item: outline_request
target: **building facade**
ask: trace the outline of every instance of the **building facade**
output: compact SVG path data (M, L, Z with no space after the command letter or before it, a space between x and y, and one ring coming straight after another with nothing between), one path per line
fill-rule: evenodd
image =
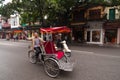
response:
M85 39L87 43L94 44L103 44L104 40L103 42L104 38L103 35L104 37L103 31L104 33L103 26L105 14L104 11L104 6L99 5L95 5L93 6L89 6L89 8L88 8L86 13L87 15L87 25L89 26L86 30L86 35Z
M91 4L87 5L82 6L82 5L74 9L73 10L72 15L73 13L72 18L71 26L72 24L73 35L76 39L77 40L81 39L80 40L80 41L84 40L84 42L91 44L120 44L120 6L106 7L108 6L98 5L94 5Z
M87 26L86 25L87 21L86 23L86 6L85 8L86 5L83 6L78 6L73 8L72 12L72 16L71 27L74 39L76 40L74 41L80 42L84 42L85 40L85 34L84 36L85 32Z
M18 14L13 14L15 15L11 15L9 21L11 25L11 28L16 28L20 27L20 22L19 18L20 20L20 15Z
M104 35L105 38L105 43L118 44L120 44L120 6L114 6L112 7L106 7L105 11L107 15L107 21L105 21L104 26L103 25L105 36Z

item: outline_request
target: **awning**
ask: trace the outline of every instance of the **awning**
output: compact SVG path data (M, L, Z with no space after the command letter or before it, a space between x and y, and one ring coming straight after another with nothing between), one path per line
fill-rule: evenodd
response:
M120 28L120 22L106 22L105 24L104 22L103 28L106 29L115 29Z
M15 30L12 32L17 33L21 33L23 31L21 30Z
M49 33L47 32L52 33L63 33L67 32L67 33L71 31L70 28L69 28L65 26L62 26L60 27L47 28L40 28L40 31L43 33Z

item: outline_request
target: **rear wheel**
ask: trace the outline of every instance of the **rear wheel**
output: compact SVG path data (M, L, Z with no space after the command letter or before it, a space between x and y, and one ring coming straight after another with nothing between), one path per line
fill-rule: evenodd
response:
M34 64L38 63L37 62L36 55L35 57L35 52L33 51L29 51L28 54L29 61Z
M58 76L60 71L59 66L56 60L52 58L48 58L50 59L46 59L44 63L44 67L45 71L46 72L48 76L53 77L53 78Z

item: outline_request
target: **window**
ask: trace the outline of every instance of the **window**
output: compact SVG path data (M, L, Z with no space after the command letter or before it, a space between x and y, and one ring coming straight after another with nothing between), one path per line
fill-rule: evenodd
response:
M110 42L115 43L116 42L117 34L117 29L106 29L105 34L105 42Z
M100 42L100 31L92 31L92 42Z
M90 42L90 31L87 31L87 42Z
M84 16L84 12L86 11L83 10L79 10L81 11L75 11L73 14L73 21L83 21L85 19Z
M90 42L97 43L101 42L101 30L88 30L87 33L87 42Z
M101 9L96 9L98 10L90 10L89 13L89 19L100 19L101 13Z
M109 12L109 20L114 20L115 18L115 9L110 9Z

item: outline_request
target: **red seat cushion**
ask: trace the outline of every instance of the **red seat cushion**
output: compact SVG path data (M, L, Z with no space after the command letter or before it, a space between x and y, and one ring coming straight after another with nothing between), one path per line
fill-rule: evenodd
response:
M44 48L46 52L46 54L56 54L57 59L61 59L64 55L64 52L62 51L56 51L54 44L55 43L48 41L50 42L45 42L44 44Z
M62 51L58 51L56 52L57 56L56 54L57 59L61 59L64 55L64 52Z

